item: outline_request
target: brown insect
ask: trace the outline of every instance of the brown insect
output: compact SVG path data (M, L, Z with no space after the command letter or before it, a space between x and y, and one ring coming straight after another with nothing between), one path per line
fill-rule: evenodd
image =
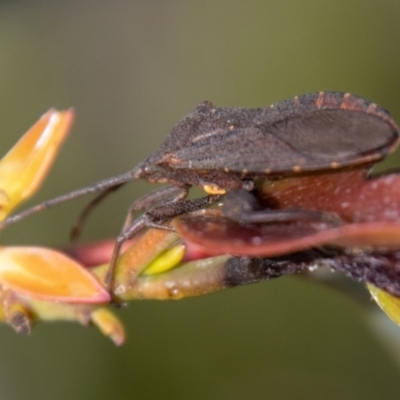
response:
M122 243L146 227L172 229L163 225L171 218L203 207L212 202L219 201L222 194L238 189L230 194L229 203L233 205L224 209L229 218L244 223L262 223L272 221L323 220L333 217L324 211L291 208L275 210L268 209L254 210L251 205L251 197L243 192L252 193L257 179L358 166L367 166L382 159L397 146L399 138L398 128L387 111L359 97L339 92L319 92L296 97L278 103L267 108L244 109L240 108L215 107L209 102L203 102L175 126L159 149L129 172L105 180L45 202L9 218L2 223L4 227L38 211L89 193L102 192L84 209L74 234L79 233L80 227L94 205L101 201L107 194L132 180L145 179L152 183L167 183L171 185L141 197L129 209L127 222L117 240L106 281L106 285L111 289L114 268ZM190 186L202 187L209 196L193 200L185 200ZM132 213L138 210L146 210L144 214L131 223ZM236 207L236 198L240 203L244 200L249 206Z

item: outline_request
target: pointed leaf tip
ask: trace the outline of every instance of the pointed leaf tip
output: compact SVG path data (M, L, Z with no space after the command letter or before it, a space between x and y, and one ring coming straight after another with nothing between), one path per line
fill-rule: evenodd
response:
M382 310L387 314L390 319L398 325L400 325L400 298L394 296L390 294L385 291L378 288L371 284L367 284L367 287L371 294L373 298Z

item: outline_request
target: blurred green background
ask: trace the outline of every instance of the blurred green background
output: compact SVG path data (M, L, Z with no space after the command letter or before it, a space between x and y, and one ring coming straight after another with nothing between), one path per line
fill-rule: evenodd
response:
M299 0L107 1L21 1L0 1L0 110L1 132L0 150L5 153L24 131L48 108L76 107L77 119L73 131L46 183L31 204L130 169L157 147L175 123L203 100L210 100L219 106L263 106L302 93L324 90L348 91L370 99L391 111L395 119L400 120L400 2L396 0L339 0L333 1ZM39 324L30 338L16 336L8 326L0 326L0 399L175 399L378 399L398 399L400 386L398 338L400 331L384 317L377 320L375 312L367 312L348 297L322 286L296 278L284 278L278 280L178 302L135 302L119 312L127 327L129 338L125 347L116 348L96 330L65 323ZM29 243L52 245L67 244L69 226L88 199L81 199L37 215L10 228L2 234L2 243ZM117 235L129 202L151 187L145 183L135 183L111 197L93 215L84 232L84 241ZM396 154L388 162L396 164Z

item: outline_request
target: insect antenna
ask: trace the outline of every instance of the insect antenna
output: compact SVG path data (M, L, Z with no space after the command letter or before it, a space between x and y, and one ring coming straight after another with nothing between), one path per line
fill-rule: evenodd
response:
M129 182L140 178L142 172L141 163L136 168L126 173L99 181L91 185L65 194L43 202L7 218L0 223L0 230L23 219L38 212L42 211L67 201L89 194L103 192L102 194L95 199L95 205L102 200L110 193L125 184ZM96 201L99 198L101 200Z

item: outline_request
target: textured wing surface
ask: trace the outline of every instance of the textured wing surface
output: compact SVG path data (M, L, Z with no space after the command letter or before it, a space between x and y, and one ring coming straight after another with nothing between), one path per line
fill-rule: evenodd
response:
M318 110L303 115L285 119L270 125L259 124L255 126L227 131L218 131L194 142L173 154L174 162L171 167L176 169L185 168L204 170L211 169L218 170L228 169L233 172L256 173L264 172L283 173L296 169L307 170L329 169L333 166L343 166L366 163L383 158L397 142L398 136L397 130L383 119L371 114L338 109Z

